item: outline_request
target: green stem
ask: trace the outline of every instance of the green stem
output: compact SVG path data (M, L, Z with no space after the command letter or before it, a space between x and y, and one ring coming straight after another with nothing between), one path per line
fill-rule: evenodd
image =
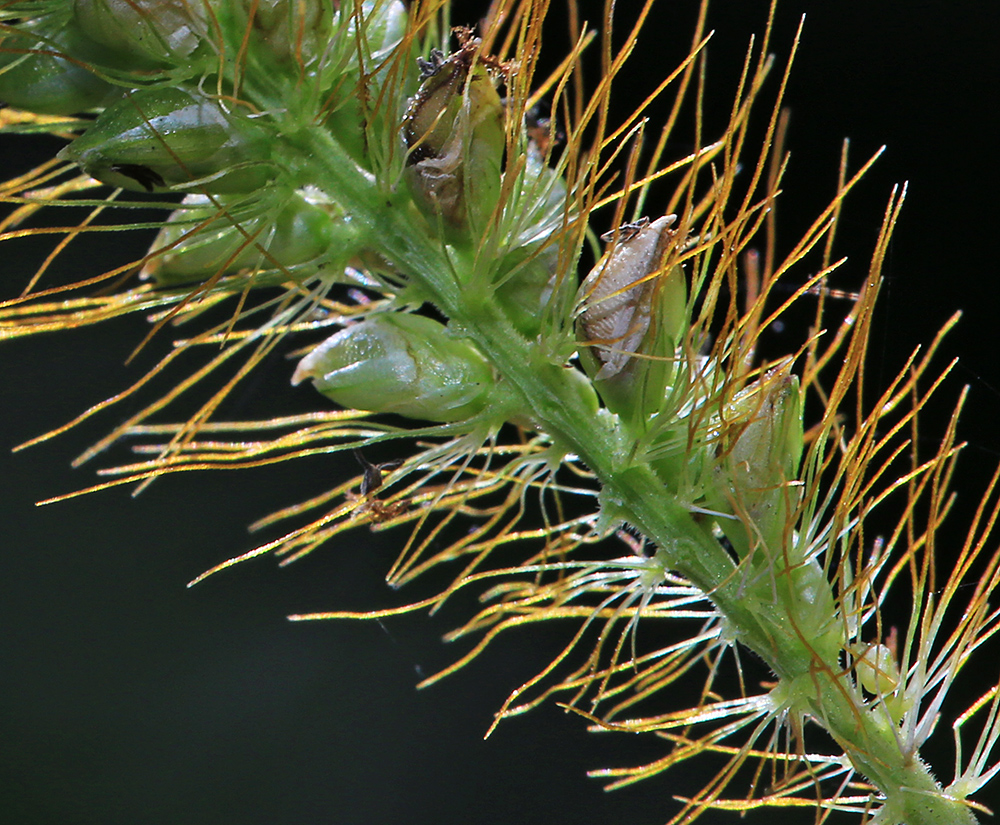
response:
M593 471L603 487L602 501L656 544L670 569L678 571L708 595L724 616L738 639L762 658L788 686L792 710L811 715L832 734L856 767L886 795L888 820L913 825L975 825L976 819L965 805L942 797L940 787L916 753L904 753L893 726L879 710L868 711L852 682L839 673L838 650L818 650L798 631L794 615L784 615L769 594L743 585L741 575L729 554L679 501L669 494L647 463L632 457L620 434L617 418L607 413L594 417L562 366L548 362L534 343L523 338L482 290L462 291L440 242L428 237L408 198L388 193L357 165L329 134L315 129L290 138L298 144L314 181L335 195L355 220L367 225L389 257L429 294L436 305L474 340L544 432L576 454Z

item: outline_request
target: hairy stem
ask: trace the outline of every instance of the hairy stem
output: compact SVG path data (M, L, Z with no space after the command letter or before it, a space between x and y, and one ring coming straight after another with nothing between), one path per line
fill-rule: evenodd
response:
M916 753L907 752L881 708L866 709L857 687L840 671L837 648L804 636L794 616L772 601L770 587L746 587L732 558L695 515L672 497L646 462L630 453L628 445L622 444L617 418L609 413L594 417L564 368L548 361L534 344L519 334L496 306L474 290L464 291L443 248L427 237L414 214L395 203L368 173L363 172L329 134L309 129L298 138L318 182L336 193L355 219L371 225L394 260L482 350L534 420L558 444L580 456L602 484L602 502L611 515L634 525L655 545L667 568L680 572L709 596L729 622L731 634L756 653L788 686L789 711L809 715L825 727L849 755L855 767L883 792L890 820L915 825L971 825L977 821L967 806L941 796L941 788Z

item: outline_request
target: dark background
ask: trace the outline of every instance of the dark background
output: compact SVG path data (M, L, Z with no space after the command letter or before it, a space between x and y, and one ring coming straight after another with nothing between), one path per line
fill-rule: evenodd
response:
M253 472L162 479L136 500L120 489L43 508L33 502L93 483L93 469L70 470L69 461L132 409L123 408L49 443L12 455L9 448L70 418L136 380L150 360L122 365L147 323L132 319L92 329L2 344L0 365L0 821L15 823L281 824L498 823L661 824L676 810L670 796L696 787L685 768L612 795L584 775L588 768L639 763L664 753L654 740L586 734L583 722L549 707L504 724L489 741L481 741L495 708L565 642L561 633L512 635L479 663L424 692L413 685L455 655L438 638L463 618L463 610L370 624L286 622L286 613L399 603L381 581L400 538L359 532L286 569L267 557L242 565L188 591L183 585L205 568L254 545L244 526L260 515L329 487L351 461L337 458ZM852 256L841 277L845 288L860 282L892 183L910 180L910 192L885 270L887 278L871 375L893 368L958 308L966 314L943 350L962 359L944 394L954 397L963 382L973 387L961 434L970 444L960 463L957 526L1000 455L1000 374L996 290L996 140L998 11L985 2L785 2L779 9L773 47L783 60L802 11L809 12L789 94L792 160L778 217L788 239L827 202L833 191L841 139L850 136L855 167L884 142L889 149L846 210L837 251ZM688 48L692 3L662 1L651 19L621 97L644 96ZM749 33L763 27L766 3L719 0L713 9L708 84L727 110ZM232 417L261 417L314 400L287 390L287 364L279 360L233 402ZM110 251L80 245L63 260L83 277L129 253L117 237ZM10 139L1 144L5 169L27 169L38 140ZM5 295L22 288L25 265L0 249ZM947 724L926 753L947 777L953 757ZM996 657L986 656L966 677L994 683ZM747 821L811 822L811 814L770 812ZM622 26L639 4L619 2ZM924 431L931 441L941 421L930 419ZM736 822L733 816L710 814L705 822ZM997 790L979 796L987 804L1000 802Z

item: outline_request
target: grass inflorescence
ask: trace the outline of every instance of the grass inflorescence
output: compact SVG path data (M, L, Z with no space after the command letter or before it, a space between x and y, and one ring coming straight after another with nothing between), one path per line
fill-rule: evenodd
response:
M770 17L748 49L723 128L705 124L706 76L707 2L702 2L687 56L636 110L617 120L612 103L651 6L622 21L607 7L593 29L568 5L569 51L547 75L539 69L550 6L541 0L495 0L477 28L454 27L446 2L201 0L22 2L0 8L0 123L6 132L49 133L67 142L50 161L1 185L0 241L52 235L53 251L0 307L0 338L71 329L138 312L153 323L145 339L172 336L172 348L135 383L24 448L117 406L129 412L76 462L87 462L123 439L135 444L133 461L100 469L101 481L76 495L128 484L137 492L165 474L253 467L338 453L358 466L355 477L262 519L254 528L288 525L286 533L206 571L196 582L246 559L270 553L292 563L352 530L407 528L386 580L395 587L431 578L431 592L403 608L297 614L293 619L376 619L440 607L459 592L475 591L481 607L449 637L473 640L465 653L422 685L454 674L507 632L550 621L574 627L564 650L509 694L493 725L552 699L601 730L656 733L666 754L648 765L595 771L615 788L710 754L721 767L702 787L677 793L680 824L712 811L777 806L855 813L861 821L915 825L976 822L973 796L998 768L989 755L1000 732L1000 685L989 689L953 724L959 752L951 779L937 779L919 757L955 678L1000 621L988 600L1000 580L1000 556L988 541L998 512L994 478L951 566L936 564L959 445L955 426L964 395L935 449L924 452L917 422L950 370L933 357L954 319L880 387L865 378L885 255L905 197L905 186L889 193L865 278L846 304L830 288L840 213L878 154L856 165L846 151L830 179L834 196L799 239L779 250L774 209L787 180L785 93L799 38L772 53ZM292 384L311 382L320 393L307 414L227 422L219 410L274 351L293 354ZM99 266L70 283L48 282L52 262L84 234L152 229L158 233L143 257ZM811 318L798 343L778 355L763 356L766 333L805 307ZM890 593L904 588L911 596L909 615L885 615ZM767 681L744 678L747 649L770 669ZM647 630L668 620L687 630L667 643ZM668 117L655 124L648 113L666 99ZM964 742L961 728L974 718L979 734ZM378 463L367 456L384 448L397 458ZM738 674L736 695L720 675Z

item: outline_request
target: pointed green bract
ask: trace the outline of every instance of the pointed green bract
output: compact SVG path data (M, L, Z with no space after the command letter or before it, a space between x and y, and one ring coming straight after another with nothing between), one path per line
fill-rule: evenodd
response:
M61 152L61 157L78 163L85 172L103 182L135 191L195 190L218 193L250 192L271 182L279 172L271 157L272 132L265 123L254 120L197 91L182 89L158 88L133 91L103 112L93 126Z
M317 390L344 407L399 414L410 418L441 422L448 422L470 418L486 408L496 381L489 364L470 342L453 336L440 323L425 317L400 313L377 315L347 327L322 343L299 363L292 381L294 385L310 377Z
M772 555L787 544L786 534L790 511L794 510L798 495L793 484L797 479L803 448L803 426L798 378L784 368L776 368L736 395L720 412L717 429L710 437L715 455L711 501L722 511L738 515L737 520L724 520L720 525L743 559L759 547L763 549L763 556Z
M193 70L199 62L195 51L202 49L204 58L209 56L207 45L210 19L206 0L71 0L75 19L81 31L92 40L112 52L121 60L131 61L133 66L154 66L185 62Z
M150 247L150 257L140 273L143 278L151 278L160 286L172 286L248 270L255 272L295 268L295 276L301 278L313 273L326 261L347 262L360 250L360 242L341 210L317 191L289 192L275 187L254 198L210 198L204 195L187 195L181 208L174 212ZM305 271L302 265L310 263L314 265Z
M14 31L6 31L0 38L0 103L44 114L65 115L86 111L118 96L119 90L92 72L85 61L95 50L67 19L52 15Z

